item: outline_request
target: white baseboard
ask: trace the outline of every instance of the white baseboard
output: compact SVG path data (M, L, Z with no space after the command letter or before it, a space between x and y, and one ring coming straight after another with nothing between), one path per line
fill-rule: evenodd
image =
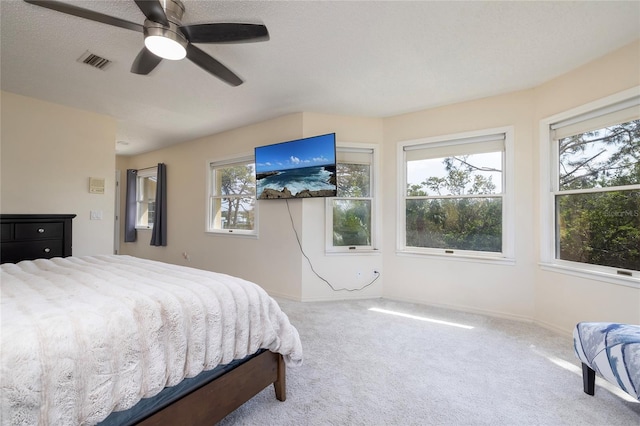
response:
M377 299L381 299L381 296L364 295L360 294L349 294L347 295L342 295L334 297L322 297L304 298L300 301L305 302L324 302L335 301L356 300Z
M422 305L453 310L462 312L479 314L494 317L518 321L520 322L535 323L534 319L530 317L504 312L480 309L464 305L444 304L421 300L391 297L382 297L386 299L409 303L417 303Z
M289 294L279 293L280 292L275 292L268 290L264 289L271 297L276 298L284 299L298 302L302 302L302 301L299 297L295 297Z
M401 302L412 303L463 312L476 314L534 324L553 332L568 337L572 337L572 330L567 330L556 325L541 320L526 316L506 312L482 309L464 305L435 303L428 301L397 297L369 296L359 294L339 295L332 297L298 298L287 294L283 294L275 292L268 292L270 296L303 303L308 302L323 302L353 300L378 299L384 299Z
M418 303L424 305L454 310L462 312L479 314L494 317L530 323L534 324L558 334L569 337L572 337L573 331L565 329L553 324L531 317L504 312L480 309L464 305L440 304L418 300L386 297L386 299L412 303Z
M555 325L541 320L536 319L532 322L537 325L541 327L559 334L569 337L573 337L573 330L569 331L563 328L561 328Z

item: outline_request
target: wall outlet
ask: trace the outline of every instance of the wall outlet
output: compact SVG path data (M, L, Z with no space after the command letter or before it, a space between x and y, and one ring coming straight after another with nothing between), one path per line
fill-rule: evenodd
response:
M100 210L93 210L91 211L90 212L90 220L102 220L103 218L103 212Z

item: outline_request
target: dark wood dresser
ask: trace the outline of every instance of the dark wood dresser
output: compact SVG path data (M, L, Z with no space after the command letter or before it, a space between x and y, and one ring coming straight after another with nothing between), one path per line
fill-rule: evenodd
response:
M72 255L72 219L77 215L73 214L0 214L0 263L14 263L24 260L31 260L41 258L66 257Z

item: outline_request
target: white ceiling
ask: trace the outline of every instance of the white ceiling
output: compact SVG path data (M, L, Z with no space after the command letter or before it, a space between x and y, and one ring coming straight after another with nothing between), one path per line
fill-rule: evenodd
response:
M294 112L305 111L376 117L385 117L442 105L533 87L640 38L640 1L581 1L509 2L353 1L207 1L183 0L186 10L182 24L217 22L264 23L272 39L259 43L222 45L198 44L200 48L215 57L246 81L239 87L230 87L187 60L162 62L149 76L130 74L131 63L144 44L142 34L45 9L17 0L0 0L1 90L113 116L118 122L117 153L127 156ZM64 1L78 6L142 24L145 18L133 1ZM104 72L76 61L87 50L114 61Z

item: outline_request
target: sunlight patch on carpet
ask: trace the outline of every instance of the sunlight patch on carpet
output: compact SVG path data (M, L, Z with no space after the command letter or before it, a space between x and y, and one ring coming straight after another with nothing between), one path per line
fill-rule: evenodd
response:
M582 377L582 372L581 368L569 362L551 355L546 354L533 347L531 349L536 353L542 356L554 364L579 376ZM596 385L605 389L611 393L626 401L637 403L640 403L640 402L616 386L601 378L596 375ZM581 387L582 383L580 383Z
M369 311L393 315L412 319L434 323L442 325L445 325L457 327L465 329L472 329L475 327L462 324L445 321L428 318L404 313L395 311L388 310L377 308L369 308Z

